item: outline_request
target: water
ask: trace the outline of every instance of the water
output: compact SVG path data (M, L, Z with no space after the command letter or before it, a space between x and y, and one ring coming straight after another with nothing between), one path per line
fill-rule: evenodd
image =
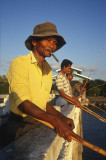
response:
M106 150L106 123L101 121L88 113L84 111L82 113L82 118L83 132L83 136L84 140L85 140L91 143L92 144L97 146L105 150ZM83 160L106 160L106 157L86 147L83 147ZM100 112L100 115L105 118L106 118L106 113Z

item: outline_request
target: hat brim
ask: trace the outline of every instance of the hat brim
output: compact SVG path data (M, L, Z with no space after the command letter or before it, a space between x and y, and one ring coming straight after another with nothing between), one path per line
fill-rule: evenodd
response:
M34 37L35 40L39 38L53 37L55 37L57 40L57 47L55 51L59 50L60 48L66 44L66 42L62 36L57 33L58 34L54 33L56 34L53 33L49 34L51 33L47 34L43 35L45 34L41 35L43 34L38 34L34 35L36 34L31 35L26 39L25 44L25 45L28 50L32 50L33 46L32 45L32 40Z

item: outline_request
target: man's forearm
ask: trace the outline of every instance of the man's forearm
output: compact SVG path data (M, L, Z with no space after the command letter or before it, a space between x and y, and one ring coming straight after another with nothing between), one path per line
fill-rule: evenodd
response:
M79 108L81 108L81 104L79 100L73 96L74 97L71 97L65 94L63 90L60 90L60 94L62 97L63 98L66 100L71 103L71 102L76 106Z
M66 118L65 117L62 113L58 111L48 102L46 106L46 111L49 113L62 119Z
M76 98L68 96L69 95L64 94L62 97L66 100L67 100L73 103L74 105L78 100Z
M48 122L55 127L56 122L57 118L57 116L51 114L51 113L43 111L43 110L38 107L34 104L27 100L23 102L18 106L20 110L33 118L38 118L36 119L42 120Z
M69 125L70 125L71 129L74 129L75 128L73 120L65 116L60 112L58 111L48 102L46 108L47 112L57 117L59 117L57 118L63 121ZM56 121L56 123L57 123L57 122Z
M69 141L71 140L71 136L70 136L72 132L72 130L74 127L73 121L68 118L65 122L65 120L62 120L62 118L60 118L54 114L51 114L51 112L47 111L49 112L46 112L41 109L34 104L27 100L23 102L18 106L20 110L33 118L38 118L36 119L42 120L51 124L55 129L58 135L64 138ZM69 125L71 121L71 128ZM53 113L56 113L55 110Z

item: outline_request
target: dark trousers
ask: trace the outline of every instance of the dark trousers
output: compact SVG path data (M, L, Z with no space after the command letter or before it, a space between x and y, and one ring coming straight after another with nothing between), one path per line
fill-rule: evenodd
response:
M10 113L9 120L7 122L0 126L0 149L1 149L7 145L12 141L19 137L25 133L30 130L41 126L41 123L29 117L26 117L24 118L20 116L16 115L12 113Z

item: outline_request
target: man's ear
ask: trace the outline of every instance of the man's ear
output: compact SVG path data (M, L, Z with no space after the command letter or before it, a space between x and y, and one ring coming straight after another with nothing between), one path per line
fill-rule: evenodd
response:
M32 39L32 44L35 48L36 44L36 41Z

